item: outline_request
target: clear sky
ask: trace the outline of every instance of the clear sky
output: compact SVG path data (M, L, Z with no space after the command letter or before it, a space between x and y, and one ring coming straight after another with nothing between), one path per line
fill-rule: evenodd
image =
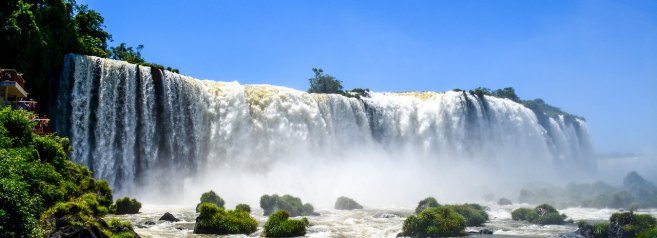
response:
M271 84L306 90L314 67L320 67L343 82L344 88L363 87L378 91L444 91L456 88L469 89L482 86L494 89L513 86L522 99L543 98L546 102L587 119L596 150L600 152L627 152L655 154L657 150L657 1L649 0L615 1L590 0L472 1L311 1L307 0L257 1L170 1L78 0L105 16L106 29L113 35L114 43L125 42L131 45L144 44L143 56L148 61L179 68L182 73L198 78L225 81L238 81L244 84Z

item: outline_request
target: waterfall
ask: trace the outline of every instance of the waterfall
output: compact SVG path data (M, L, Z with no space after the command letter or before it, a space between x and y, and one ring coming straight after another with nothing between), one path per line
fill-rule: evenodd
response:
M181 181L199 174L226 171L265 174L278 164L301 160L322 163L347 160L352 163L360 157L371 157L366 166L390 163L395 167L408 161L416 161L429 171L441 169L431 167L433 160L445 165L459 160L494 167L501 164L520 164L529 167L551 166L556 167L584 166L589 164L592 150L586 124L583 120L564 116L537 115L531 110L511 100L454 91L442 93L431 92L378 93L359 99L329 94L312 94L288 88L268 85L243 85L236 82L222 82L202 80L153 68L89 56L67 55L58 96L57 131L70 137L74 150L71 155L74 161L88 166L98 178L106 179L118 191L138 191L141 186L169 183L171 178Z

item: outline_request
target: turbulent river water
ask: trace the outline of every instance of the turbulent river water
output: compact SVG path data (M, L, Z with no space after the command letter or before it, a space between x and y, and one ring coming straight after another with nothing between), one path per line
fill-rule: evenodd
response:
M404 218L400 217L412 213L413 209L370 209L347 211L331 210L320 210L321 216L308 217L311 222L308 232L307 237L334 237L338 238L359 237L395 237L401 230ZM145 206L139 214L115 216L130 221L135 225L137 233L144 237L248 237L243 235L222 236L198 235L192 233L196 214L193 207L157 206ZM481 203L489 207L488 213L491 219L484 227L468 227L466 231L478 231L485 228L493 231L494 235L481 235L483 237L559 237L559 235L572 233L578 229L575 224L541 226L511 220L511 211L518 207L531 207L527 204L517 205L499 206L495 204ZM612 209L568 208L559 211L575 221L584 220L595 223L607 221L611 214L619 211ZM262 226L267 219L261 215L263 210L255 209L252 214L259 223L259 230L250 237L258 237L262 231ZM165 212L170 212L182 221L173 223L158 220ZM648 210L639 210L638 213L645 213L657 216L657 208ZM144 225L148 221L156 222L156 225ZM480 235L470 235L475 237Z

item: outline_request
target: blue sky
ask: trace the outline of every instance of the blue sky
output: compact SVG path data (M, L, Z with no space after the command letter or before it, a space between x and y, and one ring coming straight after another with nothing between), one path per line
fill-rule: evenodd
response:
M657 153L657 1L574 1L470 1L211 1L170 1L78 0L105 16L106 29L113 35L114 43L125 42L131 45L144 44L143 56L149 61L179 68L181 73L203 79L281 85L305 91L313 67L320 67L343 82L345 88L364 87L377 91L444 91L456 88L469 89L482 86L494 89L512 85L523 99L542 98L551 104L587 119L596 150L602 152L616 152Z

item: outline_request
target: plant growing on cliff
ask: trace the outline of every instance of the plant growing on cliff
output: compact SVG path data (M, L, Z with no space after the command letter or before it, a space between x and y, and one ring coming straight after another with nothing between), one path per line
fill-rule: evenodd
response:
M322 68L313 68L312 71L314 72L315 76L309 79L310 84L310 88L308 90L309 93L321 93L338 94L342 94L343 90L342 82L334 77L328 74L324 74Z

